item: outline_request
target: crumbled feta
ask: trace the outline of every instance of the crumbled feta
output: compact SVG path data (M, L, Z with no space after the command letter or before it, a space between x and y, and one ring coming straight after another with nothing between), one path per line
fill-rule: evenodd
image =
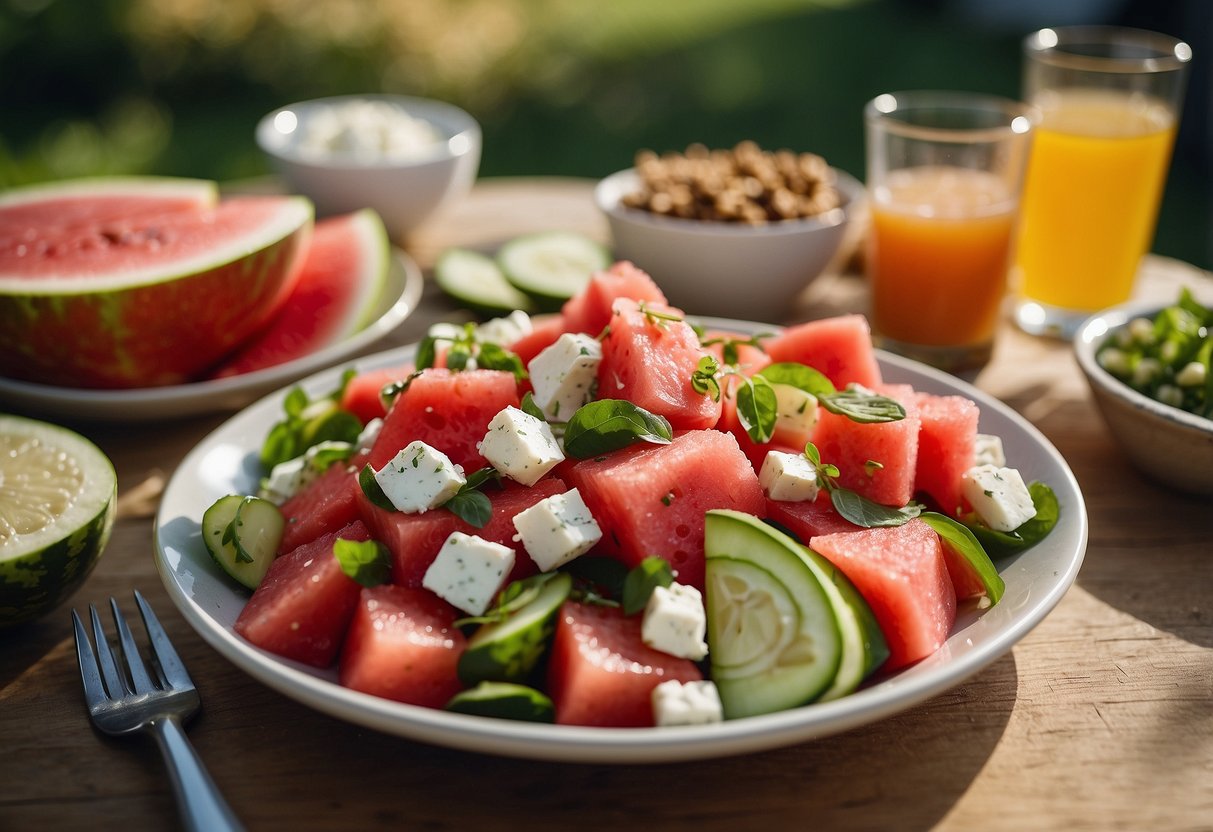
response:
M642 623L642 641L650 647L674 656L696 660L702 659L707 653L708 648L705 640L706 628L706 615L701 594L696 588L675 582L668 587L659 586L654 589L645 608Z
M399 510L406 513L420 513L439 506L451 498L466 481L462 468L454 463L443 453L421 441L414 441L400 451L378 471L373 475L389 501Z
M974 447L974 465L993 465L997 467L1002 467L1006 465L1005 451L1000 436L978 433L975 438Z
M594 338L584 334L564 333L551 345L538 354L527 366L533 388L533 398L548 420L567 421L576 410L593 398L598 368L602 358L601 344Z
M816 499L819 489L819 485L814 467L805 456L781 451L770 451L764 459L759 476L760 483L770 499L793 502L812 500Z
M962 475L963 494L980 518L992 529L1007 532L1012 531L1037 514L1030 493L1017 469L986 464L973 467Z
M723 709L718 690L711 680L682 682L672 679L656 685L651 693L655 723L659 727L705 724L723 722Z
M504 347L508 347L524 336L530 334L533 330L533 324L529 315L521 310L516 310L503 317L494 318L479 325L476 330L475 337L477 341L494 343Z
M582 498L579 490L575 489L546 498L514 516L512 522L518 534L514 539L520 542L541 571L550 571L584 554L602 538L602 532Z
M491 419L485 437L477 446L478 451L497 471L526 486L531 486L566 457L547 423L513 406L508 406Z
M803 436L809 434L818 421L818 402L815 396L795 386L786 384L772 384L777 404L776 433L786 432Z
M313 159L336 155L350 157L362 163L411 160L430 153L445 138L432 123L410 114L402 108L386 101L370 100L352 100L319 108L302 122L297 148L301 155Z
M453 341L462 339L465 333L465 329L464 325L450 322L438 322L431 325L427 331L427 336L437 339L448 341Z
M298 457L275 465L259 491L259 496L280 505L300 492L327 470L330 465L338 461L347 459L355 452L350 443L333 440L328 440L317 443Z
M353 453L355 455L362 451L369 450L377 439L384 423L383 418L372 418L364 427L360 433L355 443Z
M515 561L515 553L512 548L475 536L456 531L451 533L424 575L422 586L470 615L481 615L486 611L512 569Z

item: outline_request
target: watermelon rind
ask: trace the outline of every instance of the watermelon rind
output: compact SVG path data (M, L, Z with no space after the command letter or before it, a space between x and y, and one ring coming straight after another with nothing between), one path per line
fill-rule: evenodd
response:
M98 562L112 531L117 506L117 481L113 465L101 450L79 434L56 425L11 415L0 415L0 628L29 621L53 609L80 586ZM61 492L70 486L69 503L44 526L17 534L17 512L49 510L41 495L51 488ZM61 471L74 465L80 476L78 483Z
M0 209L7 206L60 197L107 195L154 195L192 199L201 208L212 207L219 201L219 186L215 181L175 177L137 176L116 177L91 177L40 183L9 189L0 194Z
M359 331L373 322L375 310L379 308L387 287L392 255L390 238L379 214L372 209L363 209L351 215L350 222L352 232L360 242L358 247L362 257L354 283L358 290L348 307L348 313L344 320L335 330L334 343Z

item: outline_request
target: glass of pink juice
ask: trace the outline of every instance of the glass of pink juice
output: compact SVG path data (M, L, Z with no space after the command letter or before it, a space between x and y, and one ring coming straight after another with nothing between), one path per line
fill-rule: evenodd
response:
M1089 313L1129 300L1141 259L1151 246L1181 106L1191 50L1186 43L1164 35L1119 27L1067 27L1040 30L1025 40L1024 97L1040 110L1024 192L1014 274L1017 284L1016 321L1024 331L1069 338Z

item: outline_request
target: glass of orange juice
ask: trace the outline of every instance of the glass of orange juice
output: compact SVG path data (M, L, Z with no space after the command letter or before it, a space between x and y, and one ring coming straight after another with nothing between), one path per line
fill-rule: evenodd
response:
M1116 27L1064 27L1037 31L1025 40L1024 97L1040 111L1023 197L1021 224L1013 275L1017 284L1016 323L1027 332L1069 338L1089 313L1129 300L1140 261L1152 243L1192 53L1188 44L1162 34Z
M1034 113L1028 105L987 94L940 91L908 91L879 95L865 106L868 191L871 217L866 261L871 295L871 321L877 345L955 373L979 370L989 360L1004 298Z

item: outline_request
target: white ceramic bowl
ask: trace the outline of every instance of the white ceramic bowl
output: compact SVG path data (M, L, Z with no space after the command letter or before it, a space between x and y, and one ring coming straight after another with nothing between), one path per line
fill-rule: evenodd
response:
M1117 330L1136 317L1152 318L1166 305L1155 302L1131 302L1093 315L1081 325L1074 339L1074 348L1079 365L1088 380L1094 398L1109 428L1133 464L1146 476L1165 485L1193 494L1213 495L1213 421L1157 401L1138 392L1103 369L1095 359L1099 346Z
M640 180L634 169L625 169L603 179L595 188L596 203L608 219L616 258L631 261L651 275L672 304L691 314L773 321L784 319L797 296L823 271L840 248L848 223L863 198L863 185L845 172L834 170L843 205L818 217L784 221L758 226L666 217L623 206L622 197L640 188Z
M480 126L470 114L448 103L428 99L393 95L359 95L322 98L291 104L267 114L257 125L255 139L289 189L313 199L319 216L350 212L366 207L374 208L382 217L390 233L396 240L421 224L447 202L466 195L475 180L479 165L482 141ZM338 153L318 157L300 148L309 122L328 110L356 101L385 102L435 126L442 139L422 154L406 159L369 161Z

